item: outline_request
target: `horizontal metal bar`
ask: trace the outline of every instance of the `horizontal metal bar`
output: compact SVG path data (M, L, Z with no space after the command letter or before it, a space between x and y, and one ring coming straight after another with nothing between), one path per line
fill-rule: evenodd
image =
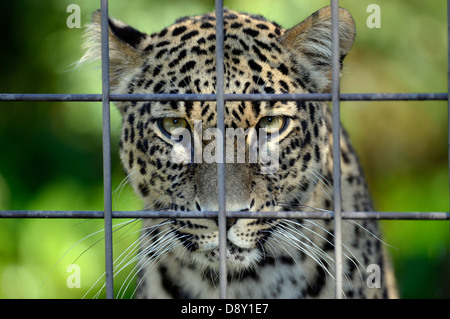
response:
M342 215L343 219L365 219L388 220L450 220L450 212L343 212Z
M82 102L87 102L91 101L102 102L102 94L0 94L0 101L19 102L31 101L42 102L66 101L71 102L71 101Z
M344 93L339 95L340 101L426 101L431 100L440 101L440 100L444 101L448 100L448 93L360 93Z
M340 101L427 101L431 100L438 101L448 101L448 93L344 93L339 95ZM102 102L102 94L9 94L0 94L0 101L19 102L29 101L52 102L56 101L71 102ZM224 94L225 101L331 101L331 94L325 93L312 93L308 94ZM216 101L216 94L112 94L109 101Z
M342 219L365 219L388 220L450 220L450 212L342 212ZM72 218L79 219L104 218L104 211L39 211L17 210L2 210L0 213L0 218ZM218 212L216 211L112 211L112 218L218 218ZM323 212L291 211L269 212L227 211L227 218L283 218L314 219L333 219L333 212Z

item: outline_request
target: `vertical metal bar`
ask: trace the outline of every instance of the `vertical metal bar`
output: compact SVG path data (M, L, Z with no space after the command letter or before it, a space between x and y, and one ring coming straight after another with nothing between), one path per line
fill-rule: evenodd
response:
M102 69L102 109L103 131L103 164L104 186L104 216L105 238L105 269L106 291L106 298L110 299L114 299L113 282L113 263L112 240L112 211L111 188L111 167L110 110L110 102L109 63L109 34L108 11L108 0L101 0L101 47Z
M447 0L447 30L448 52L448 60L447 58L448 68L447 80L448 88L447 93L448 113L448 124L447 122L448 128L448 154L449 184L449 193L450 191L450 0ZM449 202L450 200L450 193L449 195Z
M333 138L333 174L334 196L334 220L335 224L334 228L335 244L335 262L336 298L341 300L342 296L343 281L342 258L342 232L341 227L342 221L341 190L341 186L340 133L340 81L339 76L340 70L339 29L339 5L338 0L331 0L332 28L332 116Z
M226 209L225 186L225 165L224 138L225 134L224 119L224 40L223 17L223 0L215 0L216 27L216 89L217 125L217 129L221 131L222 141L219 141L218 146L218 161L217 165L218 175L218 212L219 242L219 262L220 298L224 300L227 296L227 280L226 257L226 246L227 242L226 231Z

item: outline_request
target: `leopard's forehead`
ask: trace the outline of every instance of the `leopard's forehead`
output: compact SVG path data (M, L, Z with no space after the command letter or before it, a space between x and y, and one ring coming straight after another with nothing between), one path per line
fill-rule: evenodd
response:
M277 43L276 39L281 36L284 31L277 23L268 21L263 16L251 15L227 10L224 13L224 39L227 49L233 48L238 42L244 51L250 50L252 44L256 44L261 49L269 50L271 48L281 53L279 46L275 48L275 44L269 44L269 42L273 42ZM180 45L180 47L189 46L195 47L206 43L215 42L215 17L214 13L211 13L202 15L186 17L178 19L174 24L150 36L152 40L144 50L151 50L159 48L173 47ZM213 54L214 48L209 47ZM270 47L265 47L266 43Z
M214 13L199 16L187 17L177 20L176 23L152 35L141 44L144 54L140 67L128 85L128 93L191 93L210 94L216 92L216 30ZM290 93L303 91L300 76L296 75L297 71L279 40L284 31L280 26L261 17L226 10L224 14L224 49L225 93ZM255 124L260 117L276 113L276 109L283 107L283 114L289 113L289 106L286 110L286 103L277 102L273 103L226 102L227 124L231 126L249 127ZM215 120L214 103L179 102L177 103L158 103L158 107L151 107L152 116L171 116L175 112L192 120L200 120L213 124ZM291 112L295 112L295 105Z

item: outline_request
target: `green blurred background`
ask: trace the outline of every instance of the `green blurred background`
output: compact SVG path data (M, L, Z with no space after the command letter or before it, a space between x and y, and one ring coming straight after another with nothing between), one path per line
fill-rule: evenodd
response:
M101 127L101 103L50 103L0 102L0 210L103 210ZM360 155L377 209L381 211L449 211L449 196L447 154L447 102L348 102L342 104L342 118ZM350 10L355 18L358 31L354 47L346 60L341 87L343 92L447 92L447 40L446 1L398 0L341 0L340 5ZM88 22L93 11L99 8L101 1L85 0L18 0L0 2L2 41L0 52L0 93L101 93L100 68L90 65L74 70L74 64L81 55L80 40L82 29L66 27L67 6L74 3L80 5L82 26ZM2 219L0 223L0 298L81 298L103 274L104 264L102 233L93 234L103 228L102 220ZM384 241L389 244L399 283L401 298L450 298L449 221L383 221ZM120 19L147 33L156 32L182 16L214 11L214 2L210 0L168 0L122 1L110 1L110 15ZM263 15L287 28L300 22L311 13L328 4L327 0L236 0L224 2L228 8ZM113 210L139 210L141 205L128 185L120 186L124 178L117 155L120 126L119 113L112 107L113 179ZM138 225L117 225L114 237L117 257L137 238ZM369 29L366 23L368 4L379 4L381 9L381 29ZM80 266L81 288L67 288L68 266L73 263ZM114 281L118 290L124 278ZM101 283L91 291L98 292ZM117 219L116 224L125 222Z

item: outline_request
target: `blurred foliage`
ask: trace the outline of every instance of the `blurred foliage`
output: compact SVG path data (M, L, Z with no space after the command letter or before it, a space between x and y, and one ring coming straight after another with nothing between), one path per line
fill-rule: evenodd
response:
M102 210L103 204L101 130L101 103L51 103L1 102L0 110L0 209L17 210ZM377 209L381 211L449 211L449 195L447 157L447 102L348 102L342 104L342 119L361 158ZM447 92L447 27L445 1L375 0L341 0L340 5L350 10L355 17L358 33L355 45L345 62L345 68L341 86L343 92ZM66 27L67 6L72 3L80 5L83 25L88 22L93 11L99 8L101 1L83 0L18 0L0 2L2 41L0 56L0 93L100 93L100 68L88 67L74 70L73 66L82 53L80 46L81 29ZM0 225L0 298L80 298L102 275L104 263L101 220L82 220L2 219ZM402 298L450 297L449 258L449 223L440 221L384 221L385 242L389 245L397 274ZM156 32L181 16L203 13L214 10L214 2L209 0L110 1L110 14L148 33ZM325 0L285 0L279 1L263 0L225 1L227 8L263 15L287 28L297 24L309 14L330 2ZM124 177L119 163L117 146L121 120L117 111L112 107L112 118L114 211L140 209L140 204L128 185L120 185ZM119 256L137 237L135 226L118 219L115 235L115 256ZM366 24L367 6L375 2L381 6L381 29L369 29ZM81 289L67 287L67 266L73 263L81 265ZM117 292L121 280L115 280Z

